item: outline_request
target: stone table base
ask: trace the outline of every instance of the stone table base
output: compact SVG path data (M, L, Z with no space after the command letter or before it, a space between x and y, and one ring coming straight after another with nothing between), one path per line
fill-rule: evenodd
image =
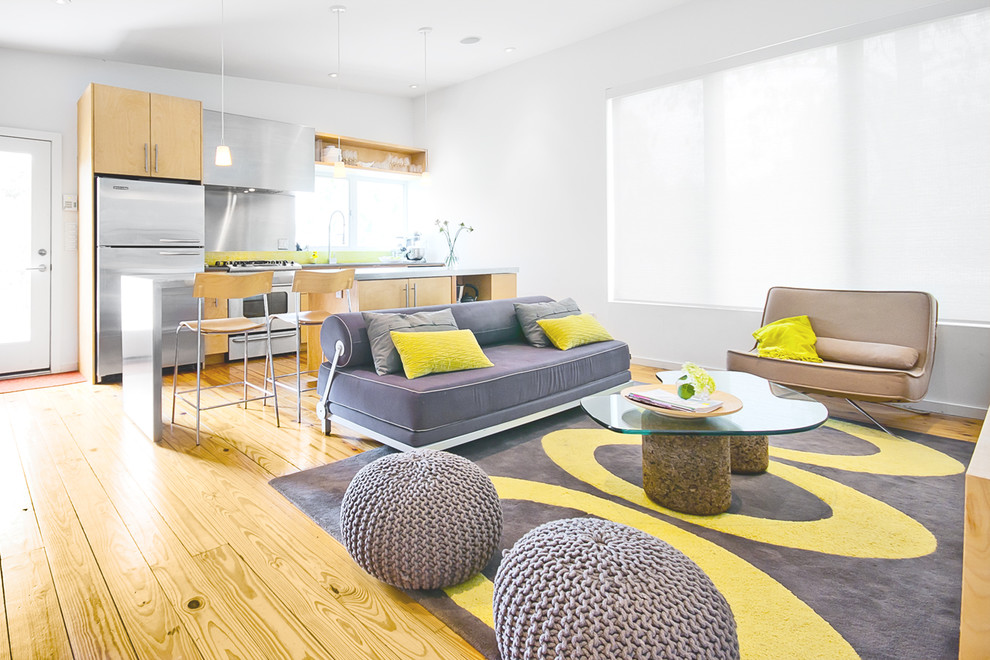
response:
M739 474L758 474L766 471L769 463L768 448L768 439L766 435L758 436L731 436L731 472Z
M674 435L656 435L643 435L643 480L645 493L656 503L679 512L700 515L713 515L728 510L731 503L731 469L733 465L730 452L732 436Z

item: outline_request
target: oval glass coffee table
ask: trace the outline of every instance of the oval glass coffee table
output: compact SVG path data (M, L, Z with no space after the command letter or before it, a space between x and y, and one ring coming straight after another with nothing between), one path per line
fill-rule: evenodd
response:
M728 510L731 504L731 473L762 473L768 466L768 435L795 433L816 429L828 419L827 407L808 396L744 372L710 371L718 391L730 393L742 401L742 409L728 415L694 418L668 416L636 405L617 392L588 396L581 400L582 408L597 422L614 432L643 435L643 480L645 493L658 504L683 513L713 515ZM657 373L663 384L673 384L684 373L677 371Z

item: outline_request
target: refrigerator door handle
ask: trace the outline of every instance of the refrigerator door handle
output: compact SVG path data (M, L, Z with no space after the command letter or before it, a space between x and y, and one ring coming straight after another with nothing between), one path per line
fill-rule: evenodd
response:
M159 255L166 256L197 256L203 253L199 250L190 250L186 251L178 250L163 250L158 252Z
M162 238L158 240L161 243L176 243L195 244L198 239L194 238L180 238L176 239L168 238Z

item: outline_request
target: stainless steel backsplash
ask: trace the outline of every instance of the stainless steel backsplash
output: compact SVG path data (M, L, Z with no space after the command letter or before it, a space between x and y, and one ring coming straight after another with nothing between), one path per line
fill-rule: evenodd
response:
M207 186L205 196L205 251L210 252L295 250L295 197L288 193L257 192L247 193L230 188Z

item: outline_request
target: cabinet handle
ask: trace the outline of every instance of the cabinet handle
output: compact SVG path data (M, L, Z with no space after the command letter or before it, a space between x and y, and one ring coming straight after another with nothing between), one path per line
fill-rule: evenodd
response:
M409 293L408 284L402 287L405 295L405 307L409 307Z
M155 173L159 173L158 156L158 144L155 144L154 149L154 169Z
M145 171L150 173L149 152L149 144L144 142L144 149Z
M418 306L418 293L417 288L418 284L414 283L412 286L413 290L413 305L411 306L415 307Z

